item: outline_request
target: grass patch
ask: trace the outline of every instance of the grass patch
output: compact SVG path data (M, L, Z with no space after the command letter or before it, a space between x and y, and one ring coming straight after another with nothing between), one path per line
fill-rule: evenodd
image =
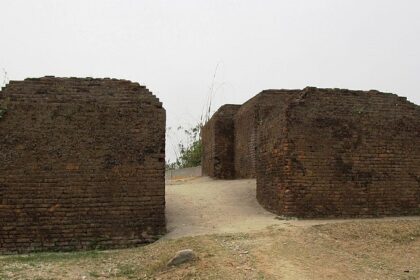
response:
M329 224L312 226L308 231L317 231L328 235L339 240L355 240L383 240L394 243L405 244L413 242L420 238L420 228L418 225L418 221L390 221L386 222L370 221L364 221L362 222L349 222L343 223L338 226L334 224Z
M291 227L286 229L282 227L274 227L254 233L231 233L180 238L175 240L161 240L155 243L136 248L107 251L84 251L69 253L37 253L25 255L17 255L0 257L0 280L19 279L55 279L62 280L74 277L86 277L86 279L160 279L164 280L181 279L277 279L281 276L287 277L290 273L314 276L310 279L320 279L328 273L332 279L342 279L349 275L353 279L397 279L417 279L420 273L416 261L420 255L414 248L419 243L420 229L419 221L389 221L379 222L363 221L361 222L340 223L309 227ZM193 249L198 257L196 261L183 264L177 267L167 267L166 263L176 252L185 249ZM409 269L410 273L403 273Z
M121 264L117 266L118 273L117 271L116 276L119 277L126 277L130 279L134 277L136 273L136 268L134 265L126 264Z
M0 258L0 262L13 263L15 262L28 264L33 265L37 263L54 262L67 261L72 260L91 259L95 259L100 257L104 255L104 253L99 251L92 251L75 252L63 253L56 252L52 253L35 253L23 255L19 255L7 256Z
M95 278L99 278L100 276L100 274L98 272L94 271L90 271L89 274L90 277Z

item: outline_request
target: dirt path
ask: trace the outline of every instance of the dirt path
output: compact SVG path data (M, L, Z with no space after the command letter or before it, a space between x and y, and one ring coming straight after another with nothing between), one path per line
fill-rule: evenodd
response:
M204 177L184 182L173 182L166 186L166 208L167 226L169 233L165 238L175 238L185 236L190 236L213 233L247 232L262 229L270 225L285 223L275 219L276 216L264 210L258 203L255 198L255 180L214 180Z
M323 224L347 222L351 220L282 220L276 219L277 216L267 211L260 206L255 198L256 188L256 180L252 179L242 180L216 180L206 177L202 177L193 179L181 181L168 181L166 189L166 213L168 234L163 238L170 239L188 236L192 236L217 233L227 233L250 232L260 230L270 226L285 227L295 226L306 227ZM375 219L378 220L400 220L419 219L407 217L408 218L397 218ZM361 221L354 218L352 221Z

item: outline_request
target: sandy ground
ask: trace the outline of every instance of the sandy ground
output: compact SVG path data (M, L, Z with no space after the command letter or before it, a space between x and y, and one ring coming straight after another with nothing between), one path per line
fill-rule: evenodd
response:
M176 238L186 236L192 236L205 234L218 233L247 232L262 229L270 225L285 223L275 219L276 216L264 210L257 202L255 196L255 192L256 184L255 180L214 180L207 177L203 177L185 181L168 182L166 189L166 212L168 233L165 238Z
M261 207L256 199L256 179L236 180L216 180L206 177L199 177L190 179L171 181L167 181L166 192L166 212L168 233L164 238L171 239L188 236L195 236L204 234L250 232L256 231L267 228L268 226L287 227L293 226L306 227L317 225L353 221L362 221L357 219L336 220L332 219L324 220L284 220ZM378 220L382 221L403 220L420 220L420 217L401 217L397 218L368 219L373 221Z

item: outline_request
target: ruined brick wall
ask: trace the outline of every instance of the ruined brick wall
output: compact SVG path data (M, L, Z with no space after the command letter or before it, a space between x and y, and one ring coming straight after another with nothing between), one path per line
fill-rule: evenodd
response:
M0 253L25 252L39 250L63 250L124 247L152 241L165 232L165 188L164 183L165 111L157 98L143 86L129 81L110 79L89 79L44 77L9 83L0 93L0 107L3 113L0 118Z
M409 102L395 95L371 91L367 92L331 89L323 89L307 88L291 100L271 111L259 129L258 139L257 198L264 207L280 215L304 217L361 217L399 215L420 215L420 107Z
M232 105L228 104L221 107L204 126L201 131L202 142L203 146L202 167L203 174L212 177L222 179L232 179L235 177L234 170L234 124L233 117L239 108L239 105Z
M235 178L256 178L257 137L258 133L258 128L265 116L274 108L279 106L297 91L293 90L265 90L260 93L243 104L235 115L234 119L235 129L235 152L234 150L235 158Z

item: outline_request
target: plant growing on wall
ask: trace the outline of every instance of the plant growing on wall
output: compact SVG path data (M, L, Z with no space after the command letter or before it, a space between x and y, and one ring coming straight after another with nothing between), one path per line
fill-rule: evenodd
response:
M3 67L2 69L2 75L0 79L0 92L3 87L5 87L8 82L8 76L7 72ZM7 106L8 100L6 100L3 105L0 102L0 118L1 120L6 113L7 111Z
M0 88L6 86L6 84L7 84L9 80L8 79L8 74L5 68L2 68L2 74L0 80L1 78L0 83Z
M10 100L11 99L7 98L5 99L1 102L0 103L0 119L2 119L5 114L6 114Z

